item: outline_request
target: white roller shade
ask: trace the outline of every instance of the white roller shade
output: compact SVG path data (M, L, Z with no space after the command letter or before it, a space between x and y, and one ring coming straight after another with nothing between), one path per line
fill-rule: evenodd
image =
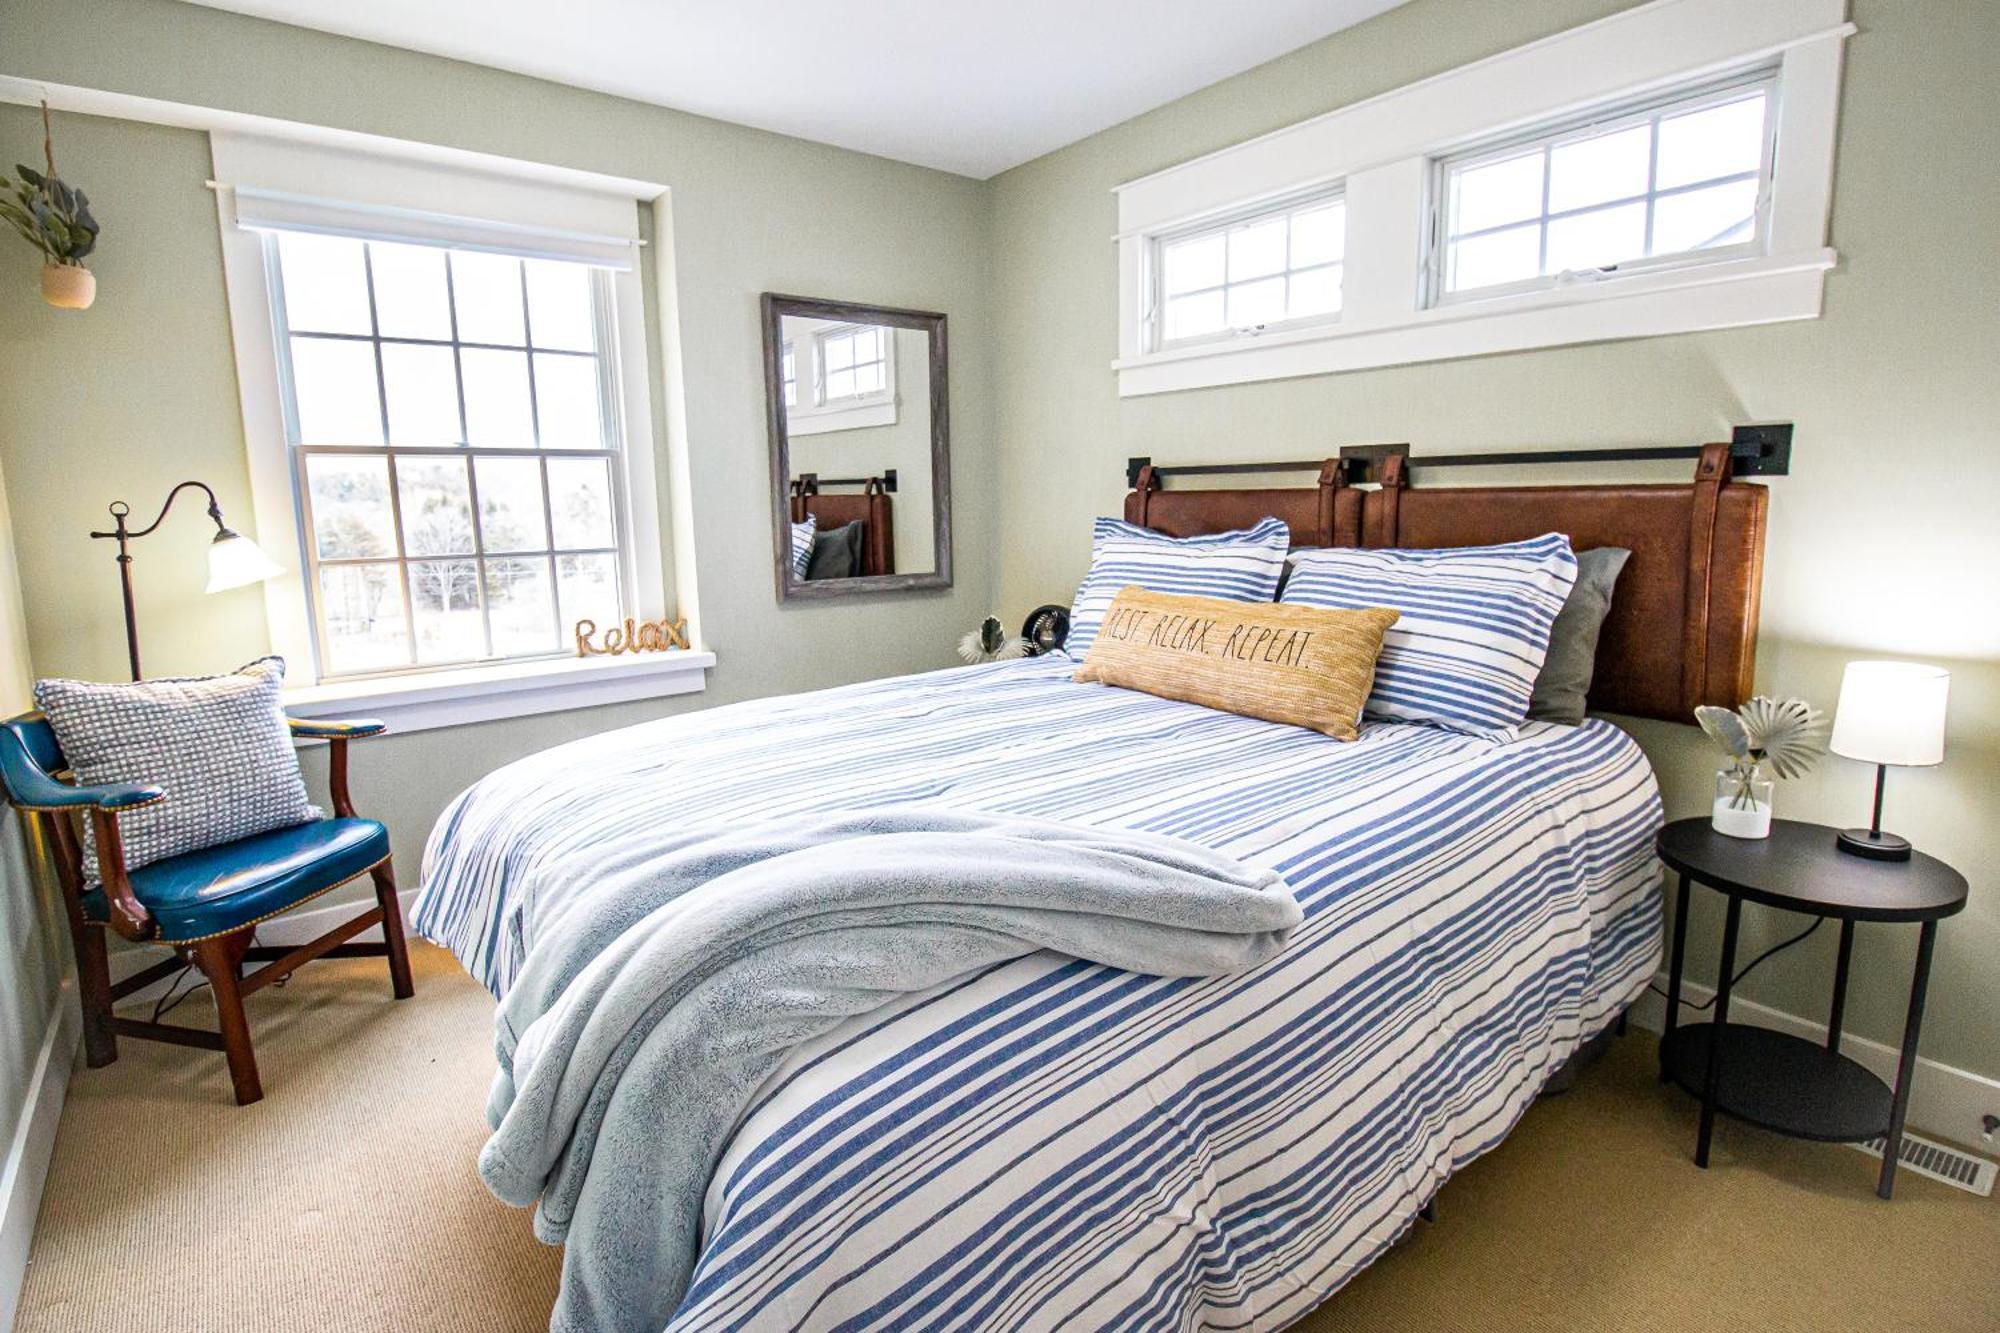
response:
M297 230L516 254L626 271L637 265L638 202L629 195L587 190L527 177L347 151L320 145L214 132L210 136L217 187L223 193L225 213L235 225L251 230Z

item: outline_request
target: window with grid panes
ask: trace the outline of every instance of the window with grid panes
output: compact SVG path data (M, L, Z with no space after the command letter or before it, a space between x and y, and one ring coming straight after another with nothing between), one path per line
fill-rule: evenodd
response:
M1303 199L1251 211L1158 241L1154 266L1153 347L1221 337L1253 335L1272 327L1336 319L1341 308L1345 245L1346 205L1340 191L1328 191Z
M291 446L322 676L335 677L563 653L576 620L618 621L627 602L611 285L607 274L583 264L302 232L274 232L266 240Z
M1698 90L1684 91L1639 107L1532 131L1503 144L1449 156L1437 164L1443 223L1433 258L1433 289L1439 300L1470 292L1485 295L1554 284L1561 275L1706 262L1756 250L1771 177L1770 118L1775 76L1764 72Z
M888 329L878 326L854 326L819 334L821 385L819 401L822 405L839 405L887 392Z

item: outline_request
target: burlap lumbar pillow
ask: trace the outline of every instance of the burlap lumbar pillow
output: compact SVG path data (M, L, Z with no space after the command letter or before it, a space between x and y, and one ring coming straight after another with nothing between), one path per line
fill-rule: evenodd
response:
M1399 619L1397 610L1382 608L1342 610L1159 593L1128 585L1116 595L1074 680L1103 682L1248 716L1310 728L1340 740L1356 739L1356 723L1370 690L1385 631Z

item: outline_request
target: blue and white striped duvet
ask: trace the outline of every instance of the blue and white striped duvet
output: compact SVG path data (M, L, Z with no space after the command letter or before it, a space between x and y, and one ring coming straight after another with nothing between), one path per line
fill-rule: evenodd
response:
M1657 965L1661 906L1650 840L1661 818L1652 774L1631 739L1599 720L1574 728L1532 722L1508 745L1422 727L1370 723L1357 743L1104 686L1074 684L1061 656L905 678L694 713L563 746L495 772L450 806L432 835L415 922L495 991L504 991L546 914L562 910L567 885L645 863L652 830L909 802L1016 813L1180 835L1286 874L1308 916L1283 955L1243 976L1165 980L1038 954L875 1011L794 1052L747 1115L709 1188L703 1253L673 1329L1271 1329L1295 1321L1388 1246L1445 1176L1501 1139L1555 1067L1637 993Z

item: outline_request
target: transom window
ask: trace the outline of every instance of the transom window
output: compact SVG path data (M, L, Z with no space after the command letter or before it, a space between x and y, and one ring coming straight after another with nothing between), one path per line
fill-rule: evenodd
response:
M549 655L563 651L575 620L617 621L626 603L616 360L610 275L584 264L282 230L265 237L309 587L323 677Z
M1566 275L1594 275L1623 268L1704 262L1758 250L1772 167L1770 122L1774 78L1769 72L1669 98L1619 115L1541 129L1505 144L1443 158L1437 164L1438 196L1443 202L1442 239L1433 258L1433 292L1440 300L1475 291L1483 295L1552 284Z
M1154 271L1153 346L1222 337L1251 336L1275 326L1333 319L1341 311L1347 205L1339 192L1324 193L1246 214L1156 241Z
M820 404L845 403L881 394L887 390L887 330L880 326L852 326L819 334L821 377Z

